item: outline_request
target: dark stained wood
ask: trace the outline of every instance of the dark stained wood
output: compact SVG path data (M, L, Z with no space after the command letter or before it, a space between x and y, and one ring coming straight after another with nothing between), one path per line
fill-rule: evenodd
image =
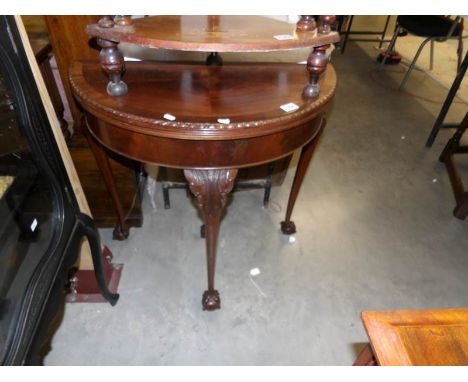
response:
M319 18L319 24L318 33L323 35L327 35L331 33L331 25L335 23L336 19L336 15L321 15Z
M169 64L145 62L128 62L125 77L129 86L135 92L119 97L109 97L105 90L106 78L96 62L75 62L70 69L70 81L77 99L87 111L99 117L103 121L122 127L105 137L111 140L117 135L126 134L125 131L142 134L148 142L153 137L172 139L213 141L214 146L218 140L257 138L277 133L315 119L330 102L334 94L336 85L336 76L333 66L329 68L321 84L322 92L319 97L313 100L303 99L301 95L304 81L308 77L304 65L294 64L232 64L219 67L209 67L201 65ZM294 102L300 109L293 112L285 112L279 106ZM260 158L266 156L264 152L275 148L257 146L255 155ZM163 118L167 113L175 116L177 120L171 121ZM231 121L226 124L218 122L219 118L227 118ZM281 142L285 145L294 145L289 142ZM126 149L139 151L137 147ZM99 136L98 130L92 131ZM240 156L235 152L230 155Z
M94 39L90 40L85 30L86 25L97 21L100 16L91 16L44 16L47 27L48 37L51 43L67 98L72 113L74 134L67 143L95 221L99 227L114 227L116 223L115 209L103 180L101 173L91 152L81 128L82 114L79 106L76 102L71 90L68 78L68 72L70 64L75 61L85 59L97 60L99 53L99 48ZM141 196L137 189L135 164L125 158L113 155L110 161L116 180L118 193L124 210L128 216L126 223L130 226L138 227L142 225L143 219L141 209Z
M306 68L309 73L309 79L308 84L304 87L303 94L303 98L313 98L318 96L320 92L320 86L319 81L321 76L325 71L329 62L329 58L325 51L329 48L329 44L324 46L314 48L307 60L307 64Z
M315 17L310 15L302 15L296 25L296 30L299 32L310 32L316 30L316 26L317 28Z
M81 119L81 114L74 100L68 81L68 69L71 63L76 60L96 59L98 56L98 50L92 46L93 42L86 33L85 26L98 20L99 16L44 16L48 31L48 35L57 63L59 71L70 106L75 126L79 128L79 122Z
M291 217L294 206L300 189L312 157L314 153L321 135L326 125L326 120L323 118L320 124L320 129L314 139L302 147L301 153L297 167L291 190L286 211L285 220L281 222L281 229L284 234L288 235L296 233L296 227L293 221L291 221Z
M128 27L133 25L133 21L131 17L127 15L116 15L113 20L115 25L119 27Z
M468 309L444 309L442 310L413 310L391 311L368 311L362 313L362 319L369 338L375 356L380 366L468 366Z
M338 33L319 34L312 31L301 32L296 31L296 25L275 20L267 17L255 16L188 16L152 16L134 20L133 27L119 27L103 28L96 24L89 25L86 29L89 35L112 41L130 43L152 48L159 48L192 51L215 52L262 52L289 49L312 47L334 43L339 41ZM288 34L293 38L281 40L274 37Z
M70 132L68 129L68 124L64 119L64 105L60 95L58 87L52 69L50 61L52 57L52 47L50 43L44 18L43 16L23 16L22 18L34 53L40 69L53 105L55 112L60 123L61 129L66 139L70 138Z
M113 176L108 157L105 152L103 147L99 143L92 139L88 130L85 130L85 134L92 152L98 164L98 166L102 173L103 178L109 193L111 196L117 216L117 224L114 229L113 234L113 238L116 240L125 240L128 236L129 230L125 220L125 214L117 190L114 177Z
M70 82L75 95L85 111L90 134L101 144L111 150L136 160L185 170L185 175L196 198L205 220L207 243L208 289L203 298L203 308L210 310L220 308L219 294L214 287L214 274L219 221L227 193L232 189L238 169L253 166L289 156L294 151L306 145L289 205L289 220L307 166L324 125L324 117L332 101L336 86L336 77L333 67L329 67L321 80L322 90L317 98L306 99L301 96L304 80L308 76L303 64L236 64L213 67L202 65L128 62L125 77L131 91L126 95L111 98L104 89L107 79L97 62L76 62L70 68ZM279 107L292 102L298 106L297 110L286 112ZM112 176L108 166L104 163L102 170ZM164 119L170 113L176 120ZM230 121L219 122L220 117Z
M237 169L230 169L228 170L185 170L184 173L189 185L190 189L194 194L204 219L204 231L206 240L208 279L208 289L203 293L202 304L204 310L215 310L220 308L220 300L219 293L214 287L214 283L217 241L221 216L226 203L228 193L232 190L237 173Z
M81 183L89 204L94 221L98 227L108 228L116 226L117 217L112 199L109 194L106 185L103 180L102 174L90 149L85 136L79 134L73 136L67 143ZM126 224L130 227L141 227L143 222L142 216L141 195L142 184L138 186L137 174L141 171L141 166L135 162L111 152L107 152L113 175L114 176L118 194L126 217Z
M128 91L127 85L121 80L122 75L125 68L124 63L124 57L117 47L117 43L99 38L97 38L97 44L102 48L99 56L102 69L109 77L109 82L107 86L107 94L114 96L120 96L126 94Z
M378 366L377 362L371 348L370 344L367 344L360 353L357 358L353 364L353 366Z

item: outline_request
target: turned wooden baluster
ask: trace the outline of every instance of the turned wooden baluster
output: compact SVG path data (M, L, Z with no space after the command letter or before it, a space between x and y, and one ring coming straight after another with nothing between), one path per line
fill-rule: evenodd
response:
M107 93L112 96L121 96L127 94L128 88L124 81L121 79L125 68L123 55L118 48L118 42L98 38L96 43L101 47L100 58L100 62L103 69L108 75L110 80L107 86ZM115 16L112 20L109 16L105 16L98 21L98 25L102 28L120 28L133 27L133 20L128 16Z
M299 20L296 25L296 30L299 32L307 32L314 31L316 28L316 22L314 17L309 15L301 15Z
M115 15L113 19L115 26L120 27L129 27L133 26L133 21L130 16L126 15Z
M291 221L291 217L294 206L300 189L309 165L322 133L326 124L325 117L320 122L319 130L316 136L302 148L301 153L294 178L289 197L286 212L285 220L280 223L282 233L288 235L296 233L296 227L293 221Z
M221 217L229 192L232 190L237 173L235 169L227 170L184 170L184 174L189 184L190 189L195 196L198 205L202 213L205 225L208 277L208 289L203 293L202 304L204 310L215 310L220 308L220 298L219 293L214 287L214 283L216 256L217 242Z
M320 16L319 18L319 22L318 33L321 34L329 34L331 31L331 25L335 23L336 19L336 15L328 15L324 16Z
M308 58L306 68L309 74L309 82L305 87L303 91L303 98L313 98L318 96L320 92L320 87L319 82L320 78L325 71L329 61L329 58L326 52L330 45L319 46L314 48ZM331 25L336 21L336 16L320 16L319 21L318 34L329 34L331 31ZM298 28L301 21L300 19L298 23Z

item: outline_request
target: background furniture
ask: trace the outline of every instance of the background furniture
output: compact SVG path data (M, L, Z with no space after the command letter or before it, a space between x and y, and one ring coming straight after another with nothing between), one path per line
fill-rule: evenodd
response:
M413 59L398 89L403 90L411 72L424 46L429 42L431 43L430 66L431 70L433 66L433 56L434 42L444 42L451 38L458 38L458 44L457 52L458 56L458 68L460 68L461 62L461 57L463 50L462 36L463 30L463 17L457 16L453 19L446 16L411 16L401 15L397 17L397 23L394 34L381 63L380 68L384 66L388 56L394 49L397 37L402 29L406 30L411 34L425 38Z
M468 49L466 54L455 78L445 100L432 129L426 143L426 147L431 147L441 127L442 128L454 128L458 127L458 124L444 124L444 121L459 88L464 78L466 71L468 67Z
M115 227L118 213L115 209L95 160L83 134L82 119L82 113L72 94L68 80L68 70L72 61L83 59L95 59L98 48L94 40L89 40L85 30L85 26L96 21L100 16L43 16L47 28L43 33L50 42L52 52L55 57L73 119L73 136L66 141L92 212L95 221L98 227ZM143 223L143 217L141 207L143 195L142 189L144 185L143 171L139 163L122 157L112 152L109 159L117 181L116 185L122 204L122 217L129 227L140 227ZM125 238L119 232L115 232L114 238L119 239Z
M384 366L464 366L468 365L468 309L445 309L437 310L366 311L362 313L362 319L371 343L364 349L356 361L355 366L377 365Z
M468 153L468 146L461 146L460 141L468 126L468 112L461 123L458 127L453 137L449 140L440 156L439 160L445 164L447 169L456 201L456 206L453 212L454 216L460 219L464 220L468 214L468 193L464 188L463 183L453 160L453 156L456 154Z
M50 99L47 94L34 53L29 44L26 33L19 17L1 16L0 21L0 127L2 137L4 131L16 131L2 142L0 154L0 178L8 177L11 181L0 195L0 208L2 216L0 228L0 361L2 365L40 364L43 353L43 348L50 335L50 327L62 303L69 270L76 262L83 238L87 238L90 245L97 281L104 297L114 306L119 296L109 291L103 272L99 235L91 218L83 212L82 190L70 163L65 155L63 137Z
M337 16L338 22L338 31L342 37L340 44L340 50L343 55L348 41L371 42L377 42L379 43L378 47L381 48L383 43L386 42L385 37L388 27L391 16L387 16L383 29L384 30L378 31L359 30L353 31L352 27L355 16L351 15L341 15ZM380 39L359 38L353 40L348 37L352 35L380 35ZM343 26L346 25L346 31L343 32Z

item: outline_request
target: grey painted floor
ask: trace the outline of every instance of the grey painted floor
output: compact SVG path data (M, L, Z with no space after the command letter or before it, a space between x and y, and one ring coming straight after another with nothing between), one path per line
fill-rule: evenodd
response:
M171 191L173 209L163 210L160 188L156 196L157 211L146 201L144 228L132 230L127 242L112 242L110 230L101 230L103 242L111 248L116 262L125 263L119 291L122 297L115 308L105 304L67 304L63 321L52 342L52 349L44 363L51 365L350 365L367 338L360 320L362 310L385 309L414 309L468 306L468 223L452 217L454 201L445 168L436 160L451 132L443 131L431 150L423 146L441 104L420 99L443 100L447 91L422 72L414 72L407 86L410 95L395 91L403 68L388 67L385 72L376 72L372 46L349 44L345 55L336 54L333 60L340 78L334 110L303 187L293 216L297 226L296 242L289 243L279 230L294 170L290 169L283 187L273 189L270 209L261 209L262 191L236 192L221 227L216 282L222 297L222 310L214 312L202 311L200 301L206 282L204 242L198 237L200 221L195 209L183 190ZM467 105L456 104L450 114L452 121L461 120ZM257 266L262 274L251 278L248 272Z

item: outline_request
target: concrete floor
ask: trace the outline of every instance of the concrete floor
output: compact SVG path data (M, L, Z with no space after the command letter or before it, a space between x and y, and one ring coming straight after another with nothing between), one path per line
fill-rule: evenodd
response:
M406 88L413 94L396 92L404 68L392 67L376 73L375 51L370 44L356 45L350 42L345 55L335 54L333 60L339 76L335 106L322 140L305 181L293 215L298 231L292 244L279 230L294 171L291 166L283 186L273 189L270 209L261 209L262 191L248 191L235 193L222 224L219 245L216 282L222 298L222 310L214 312L202 311L200 301L206 282L204 242L199 238L200 219L191 202L181 190L171 191L172 209L164 211L159 186L156 195L157 211L145 200L145 225L140 229L133 229L127 242L111 241L111 230L101 230L102 240L112 251L116 262L125 264L119 291L122 297L115 308L105 304L67 304L63 321L52 342L52 349L44 361L48 365L350 365L367 339L359 316L363 310L416 309L459 307L468 306L468 223L452 217L454 200L445 168L436 160L452 131L442 131L432 149L425 148L424 144L438 111L447 91L423 72L414 71ZM459 103L451 110L449 120L460 121L467 107ZM248 271L258 267L262 274L251 278Z

